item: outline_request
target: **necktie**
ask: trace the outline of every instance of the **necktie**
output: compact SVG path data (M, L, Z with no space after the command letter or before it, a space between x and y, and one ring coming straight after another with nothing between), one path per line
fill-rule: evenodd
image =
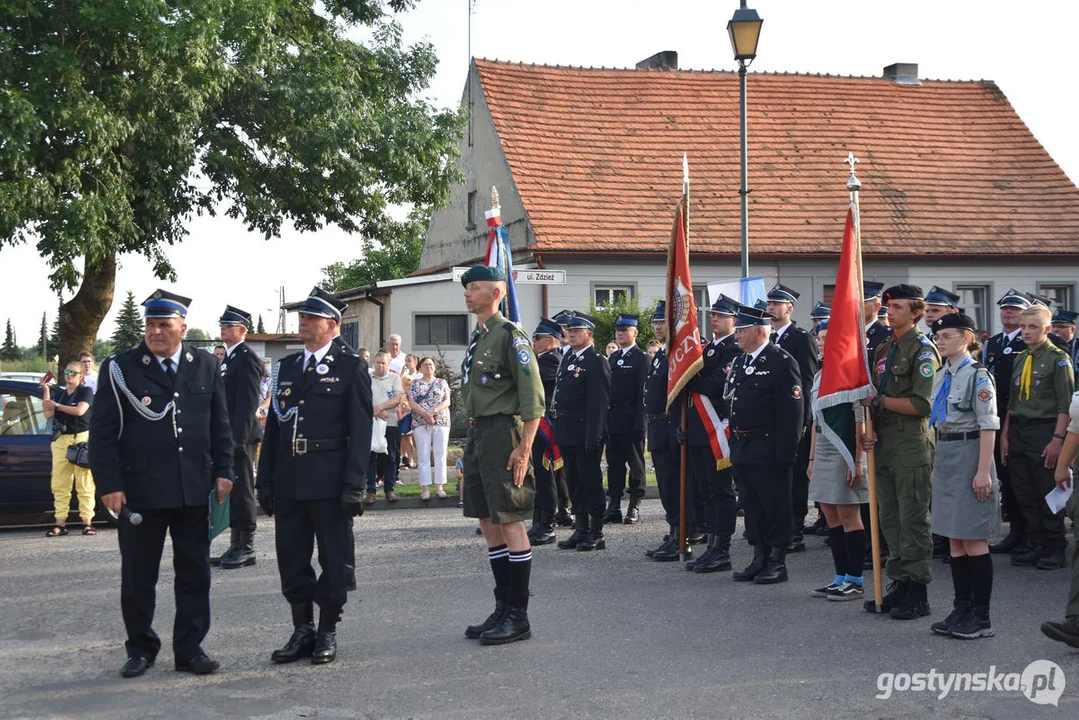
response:
M307 363L305 367L305 373L312 372L315 368L317 364L316 356L313 353L309 358Z
M943 424L946 420L948 403L948 397L950 393L950 387L954 373L958 372L962 368L971 362L970 358L967 358L952 372L945 371L944 376L932 408L930 419L930 426L937 427Z
M163 365L167 376L171 385L175 385L176 372L173 366L173 362L171 358L165 358L163 361Z
M1030 396L1032 381L1033 364L1032 361L1032 354L1028 352L1025 359L1021 374L1019 400L1028 400Z
M471 340L466 352L464 363L463 378L463 383L467 385L469 379L474 353L478 344L479 334L478 330L473 332Z

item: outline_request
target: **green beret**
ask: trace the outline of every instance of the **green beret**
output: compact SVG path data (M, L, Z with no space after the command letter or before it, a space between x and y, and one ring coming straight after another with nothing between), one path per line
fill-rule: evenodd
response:
M472 282L477 281L506 281L507 277L501 269L493 266L475 265L465 272L461 279L462 285L466 287Z

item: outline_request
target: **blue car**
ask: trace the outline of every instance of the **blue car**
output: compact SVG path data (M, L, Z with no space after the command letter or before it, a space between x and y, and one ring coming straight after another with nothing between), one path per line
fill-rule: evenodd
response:
M0 476L0 522L7 524L51 524L53 520L53 502L51 490L51 442L52 420L45 418L41 386L33 382L0 378ZM98 503L95 519L112 523L112 516ZM77 499L72 497L72 515L77 523Z

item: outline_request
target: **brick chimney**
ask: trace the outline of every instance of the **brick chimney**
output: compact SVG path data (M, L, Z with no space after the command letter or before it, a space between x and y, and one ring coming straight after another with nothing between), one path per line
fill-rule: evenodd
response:
M888 66L883 69L883 78L890 79L897 84L910 85L922 85L918 77L918 63L896 63Z

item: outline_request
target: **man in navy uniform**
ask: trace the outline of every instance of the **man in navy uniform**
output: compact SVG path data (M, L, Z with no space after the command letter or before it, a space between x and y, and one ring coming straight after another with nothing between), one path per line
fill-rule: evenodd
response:
M771 314L741 305L736 321L736 340L742 353L732 365L723 396L729 402L732 462L744 510L747 539L754 543L753 561L743 570L732 575L736 581L770 584L787 581L785 555L792 533L791 489L792 471L803 430L803 391L797 362L782 348L768 341Z
M893 332L886 322L886 309L883 305L882 298L884 286L883 282L863 281L863 320L865 324L868 357L873 358L876 350Z
M552 320L559 326L563 333L560 339L560 349L563 356L569 351L569 342L567 333L569 320L574 316L575 312L571 310L564 309L554 315Z
M821 322L830 318L830 305L819 301L810 312L810 316L812 323L811 331L817 329Z
M1051 328L1067 345L1067 352L1075 371L1076 388L1079 388L1079 341L1076 337L1077 321L1079 313L1064 309L1060 309L1052 316Z
M308 656L314 664L330 663L336 659L336 627L347 599L348 518L362 514L372 427L372 383L360 356L333 342L345 303L317 286L299 309L299 334L305 349L281 359L275 368L269 415L260 458L257 485L259 504L268 515L276 514L276 544L282 592L291 607L294 631L286 645L271 654L272 661L286 664ZM310 561L316 540L321 574L317 579ZM314 604L319 605L320 614L317 632L314 623Z
M1016 357L1026 349L1020 329L1022 311L1032 305L1026 295L1011 288L996 302L1000 309L1001 332L991 337L983 346L981 361L993 376L995 380L998 417L1003 421L1006 415L1011 391L1012 373ZM1001 445L1001 431L997 431L994 457L998 478L1001 484L1001 501L1003 513L1009 523L1009 533L1001 542L990 545L990 552L996 554L1021 553L1027 550L1027 534L1023 516L1019 509L1012 487L1009 468L1002 460L1000 453Z
M611 371L610 397L607 421L608 505L604 519L605 523L623 523L620 501L626 486L626 468L629 467L629 504L624 520L626 525L639 522L639 507L645 493L645 470L644 449L646 430L644 406L644 386L649 366L649 357L636 346L638 331L638 315L618 314L615 323L615 340L619 348L607 358Z
M551 415L555 422L555 440L564 457L564 468L576 515L576 527L570 537L557 543L559 548L588 551L606 548L603 534L604 512L604 497L600 459L609 399L611 376L609 363L592 345L595 322L591 316L576 312L568 324L569 350L563 359L557 377Z
M958 305L961 296L938 286L933 286L926 295L925 300L926 307L924 321L927 328L931 328L938 318L947 314L956 314L960 312Z
M810 388L819 367L818 354L815 342L806 330L796 325L791 319L794 306L798 299L799 293L778 283L768 293L767 312L773 316L771 340L790 354L798 364L802 388ZM805 430L799 441L797 455L793 469L792 490L793 531L787 551L792 552L805 551L804 523L808 510L808 461L810 450L812 417L809 392L803 392L803 398Z
M256 503L253 472L257 448L261 438L258 416L261 383L264 371L262 361L246 343L245 338L251 327L251 314L229 305L219 320L221 340L226 344L226 355L220 366L232 430L234 453L233 465L235 481L230 503L230 546L221 556L211 559L211 565L218 565L225 569L233 569L256 564L253 542L256 529Z
M143 515L141 525L122 521L118 529L121 558L121 608L127 633L127 660L120 673L124 677L138 677L153 665L162 643L152 628L155 606L155 590L166 532L171 533L176 611L173 634L173 649L176 670L201 674L213 673L219 666L200 646L210 627L210 579L208 517L210 493L222 502L232 489L233 445L224 389L216 358L182 342L190 299L160 289L144 302L146 329L142 345L110 356L102 365L90 428L91 468L103 504L117 516L127 506Z
M554 523L558 504L558 492L556 474L562 465L555 466L554 455L547 442L554 439L549 433L553 421L548 420L546 430L542 421L532 448L532 462L536 485L535 506L532 526L527 533L532 545L545 545L555 541ZM551 319L541 318L532 336L533 352L537 361L545 397L545 407L549 408L552 403L556 378L563 357L560 350L563 333L559 325Z
M710 308L710 323L714 339L703 347L703 367L686 385L691 395L688 403L687 434L689 475L696 495L702 502L708 539L706 551L695 560L686 563L685 568L698 573L708 573L731 569L730 540L736 528L737 502L734 487L734 479L729 457L723 459L724 469L719 469L720 460L714 452L711 438L703 422L702 413L715 425L716 433L723 432L718 423L729 418L728 406L724 399L724 387L733 363L742 353L735 339L734 329L739 303L722 294Z

